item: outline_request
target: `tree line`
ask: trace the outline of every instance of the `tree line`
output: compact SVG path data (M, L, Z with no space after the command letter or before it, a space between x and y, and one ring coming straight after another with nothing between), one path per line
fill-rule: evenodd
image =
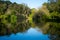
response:
M26 4L17 4L16 2L13 3L8 0L0 0L0 34L4 35L3 34L6 34L8 31L10 34L12 32L22 31L22 32L28 29L28 28L30 28L31 25L31 23L33 24L32 22L33 21L35 24L40 24L40 23L44 24L45 22L60 22L59 20L60 20L60 0L53 0L53 1L52 0L48 0L48 2L43 4L41 8L38 8L38 10L34 8L30 9ZM57 27L57 28L60 28L60 27ZM6 30L9 30L9 31ZM28 19L30 19L28 20ZM2 33L4 33L2 34ZM25 27L24 27L25 26ZM19 28L20 28L20 29ZM10 31L10 32L9 32Z

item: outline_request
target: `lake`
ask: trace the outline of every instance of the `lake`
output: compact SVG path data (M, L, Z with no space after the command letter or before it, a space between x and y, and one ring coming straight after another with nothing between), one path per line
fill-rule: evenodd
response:
M21 27L19 26L18 28L14 29L14 31L12 32L10 31L11 32L7 31L6 33L5 28L2 34L0 32L0 40L58 40L56 39L60 40L60 35L59 37L60 33L59 26L57 25L60 25L60 23L48 23L50 22L44 24L38 25L37 26L35 25L37 27L28 27L24 28L23 26ZM13 29L8 29L11 30ZM19 28L20 28L20 29L19 30ZM17 31L16 32L16 30L17 30ZM5 31L5 32L4 33L4 31Z
M12 33L12 34L8 36L9 35L1 36L0 35L0 40L49 40L48 34L46 34L46 35L41 32L43 31L39 31L35 28L31 28L29 29L25 32L21 33L19 32L15 34Z

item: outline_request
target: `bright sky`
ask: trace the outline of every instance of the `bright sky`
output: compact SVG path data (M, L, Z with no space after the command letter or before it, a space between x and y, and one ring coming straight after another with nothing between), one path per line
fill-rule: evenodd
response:
M11 2L15 2L19 4L25 3L26 4L31 8L36 8L41 7L44 2L47 2L47 0L10 0Z

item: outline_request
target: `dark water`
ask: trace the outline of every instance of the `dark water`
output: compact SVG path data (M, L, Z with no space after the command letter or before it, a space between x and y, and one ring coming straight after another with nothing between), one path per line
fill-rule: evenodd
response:
M0 36L0 40L60 40L60 23L56 23L48 22L49 23L36 24L32 24L32 26L26 25L26 28L24 23L23 25L21 24L20 23L18 27L11 28L7 28L3 27L3 31L1 27Z

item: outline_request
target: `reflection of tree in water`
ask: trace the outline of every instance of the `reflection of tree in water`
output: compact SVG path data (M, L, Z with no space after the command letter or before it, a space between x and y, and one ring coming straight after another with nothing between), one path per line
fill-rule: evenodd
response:
M20 32L24 32L30 28L30 24L27 22L21 22L23 23L18 23L15 27L14 33L15 31Z
M0 25L2 25L2 26L0 26L0 35L8 35L12 33L23 32L27 31L30 27L29 23L19 23L18 25L17 24L14 26L13 25L11 27L8 27L5 24L0 24ZM17 25L17 26L16 26Z
M60 40L60 23L50 23L49 28L50 29L46 32L50 34L50 36L51 40Z
M55 23L49 22L45 23L43 27L43 24L42 26L38 26L38 28L40 28L44 34L48 34L50 39L53 40L60 40L60 23L57 23L53 22Z

